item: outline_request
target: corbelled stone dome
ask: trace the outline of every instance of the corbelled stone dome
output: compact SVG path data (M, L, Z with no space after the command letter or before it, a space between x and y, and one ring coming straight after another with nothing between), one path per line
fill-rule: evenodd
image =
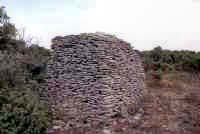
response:
M111 133L112 125L118 120L122 119L126 122L130 122L135 119L136 113L140 110L145 88L144 83L144 73L140 57L139 52L133 49L130 44L113 36L102 33L91 33L87 34L85 33L78 35L72 35L63 37L59 36L54 38L52 41L52 48L53 50L51 59L48 64L47 71L47 79L49 99L54 118L54 123L52 128L59 134L66 132L72 133L89 134L95 134L97 133L102 134Z

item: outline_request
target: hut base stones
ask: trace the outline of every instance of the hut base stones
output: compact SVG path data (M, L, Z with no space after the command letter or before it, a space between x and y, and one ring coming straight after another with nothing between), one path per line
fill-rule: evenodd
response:
M52 48L53 50L51 59L48 64L47 70L47 78L49 101L51 105L51 109L53 114L53 126L49 129L47 133L52 134L113 134L113 132L117 127L124 128L121 125L128 123L133 125L141 116L141 104L144 94L145 89L144 84L144 73L139 53L131 48L130 44L113 36L101 33L92 33L88 34L84 33L79 35L73 35L62 37L57 37L52 40Z

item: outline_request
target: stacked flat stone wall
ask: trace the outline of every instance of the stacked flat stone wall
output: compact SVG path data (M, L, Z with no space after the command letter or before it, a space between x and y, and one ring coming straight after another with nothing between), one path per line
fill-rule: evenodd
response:
M77 131L77 133L84 133L84 129L88 128L86 134L99 133L99 134L110 133L109 127L118 119L122 119L129 122L134 119L135 115L141 107L145 89L144 82L144 73L140 57L137 51L132 48L130 44L113 36L101 33L94 33L88 34L84 34L67 36L63 37L55 37L52 41L52 48L53 50L51 59L48 64L47 71L47 79L49 99L54 118L54 122L52 129L56 130L59 134L73 131Z

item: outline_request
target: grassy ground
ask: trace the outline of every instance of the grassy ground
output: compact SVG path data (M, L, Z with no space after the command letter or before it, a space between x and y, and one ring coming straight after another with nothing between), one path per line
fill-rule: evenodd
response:
M145 113L141 125L136 130L140 129L140 133L157 134L200 134L200 75L195 73L193 74L176 72L174 73L164 74L162 80L155 80L147 75L146 83L148 92L148 96L145 102L144 109Z

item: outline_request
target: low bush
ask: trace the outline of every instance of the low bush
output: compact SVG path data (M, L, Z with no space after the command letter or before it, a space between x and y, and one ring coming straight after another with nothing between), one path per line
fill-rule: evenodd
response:
M6 89L1 89L0 92L0 133L3 134L41 134L44 132L50 121L50 115L46 106L39 98L37 94L29 90L20 91L16 90Z
M157 70L170 71L180 71L195 72L199 72L200 70L200 52L188 51L190 50L184 51L177 51L165 50L160 47L156 47L152 50L148 51L143 51L143 61L145 69L145 71Z

